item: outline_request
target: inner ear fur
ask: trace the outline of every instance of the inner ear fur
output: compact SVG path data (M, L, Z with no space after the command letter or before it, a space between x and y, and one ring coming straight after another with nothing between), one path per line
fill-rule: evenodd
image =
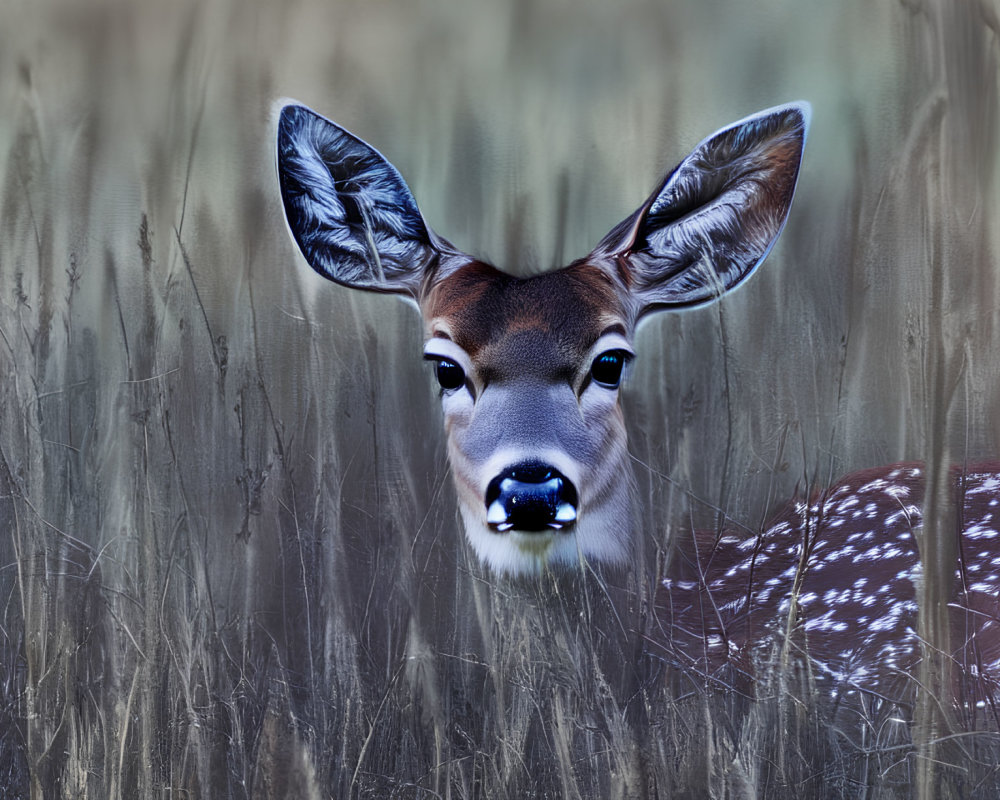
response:
M809 103L799 102L768 109L729 126L705 139L676 167L637 212L617 226L594 251L594 260L612 259L638 305L640 314L659 308L686 307L712 301L743 282L765 258L781 232L788 215L800 167L810 115Z
M320 274L345 286L376 291L404 293L417 297L427 274L437 269L441 256L454 254L444 241L435 236L425 223L411 192L397 169L371 146L329 120L300 105L286 105L280 112L277 136L277 166L283 206L291 233L309 264Z

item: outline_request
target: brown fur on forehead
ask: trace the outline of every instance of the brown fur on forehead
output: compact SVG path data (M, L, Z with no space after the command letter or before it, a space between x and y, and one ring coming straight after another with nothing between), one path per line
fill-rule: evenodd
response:
M564 364L576 365L605 329L616 323L625 324L625 310L612 280L601 268L582 262L553 272L527 278L509 276L484 263L474 262L450 275L431 289L423 303L423 311L431 336L443 331L475 360L481 355L490 359L511 348L526 350L522 355L549 360L555 357Z

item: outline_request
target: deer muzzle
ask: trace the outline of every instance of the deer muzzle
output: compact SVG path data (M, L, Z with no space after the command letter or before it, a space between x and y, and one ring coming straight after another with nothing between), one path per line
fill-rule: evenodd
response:
M486 491L487 522L492 530L502 533L512 530L527 532L561 531L569 529L577 519L578 494L571 481L553 466L537 462L527 462L507 468L491 480Z

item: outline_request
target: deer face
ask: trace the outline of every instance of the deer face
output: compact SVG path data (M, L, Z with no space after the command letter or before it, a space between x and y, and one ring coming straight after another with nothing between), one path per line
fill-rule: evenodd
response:
M352 288L403 294L418 303L425 326L425 358L433 363L441 394L450 459L467 538L480 559L500 573L536 573L545 567L593 561L618 564L627 560L633 539L631 477L619 390L638 319L651 310L692 307L715 299L744 280L766 256L785 222L796 182L809 114L807 104L791 104L760 113L710 136L673 170L641 208L611 231L590 255L560 270L529 278L516 278L460 252L427 228L402 177L378 152L333 123L300 106L285 106L278 122L278 168L284 207L291 232L310 265L329 279Z
M601 560L619 561L627 552L631 513L625 429L617 394L625 361L632 356L629 319L610 278L599 268L584 264L529 279L513 278L476 262L461 268L434 286L422 304L427 330L425 357L435 362L442 398L449 449L466 531L477 554L495 568L514 572L538 569L544 563L575 563L581 551Z

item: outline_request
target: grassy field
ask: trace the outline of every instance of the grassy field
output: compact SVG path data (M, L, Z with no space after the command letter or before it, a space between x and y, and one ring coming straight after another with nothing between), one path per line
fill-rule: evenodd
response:
M645 641L657 628L650 598L676 532L709 507L752 529L799 486L824 485L846 470L909 458L940 464L1000 455L1000 189L997 182L1000 21L992 0L822 0L450 3L417 0L174 3L20 0L0 5L0 797L339 798L996 797L1000 789L996 736L945 736L918 713L912 726L876 709L853 725L828 717L805 675L767 669L755 699L698 688L668 670ZM374 144L401 169L431 226L462 248L518 273L549 268L586 254L703 135L756 110L797 98L815 109L796 205L781 241L757 277L721 305L646 321L624 400L643 511L642 562L615 580L496 581L477 566L462 541L433 383L421 359L419 319L394 298L361 295L323 282L303 264L284 228L273 165L274 103L281 96L302 100Z

